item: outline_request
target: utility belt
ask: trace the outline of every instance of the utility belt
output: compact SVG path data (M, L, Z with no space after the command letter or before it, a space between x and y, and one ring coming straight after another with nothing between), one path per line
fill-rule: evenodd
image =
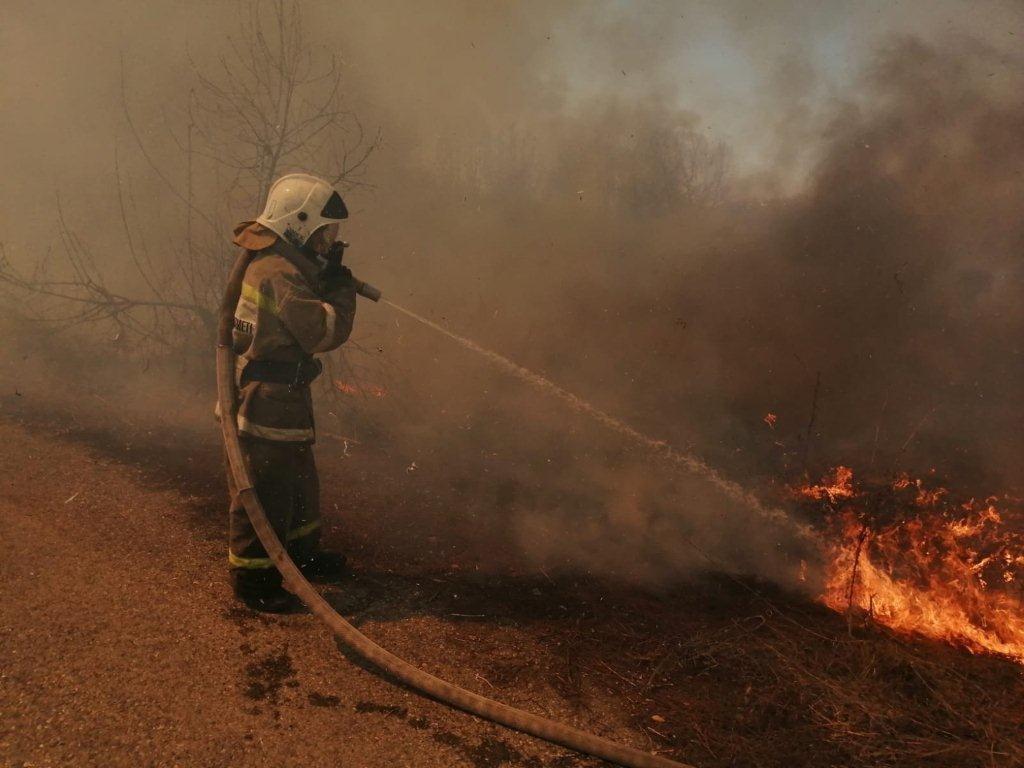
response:
M291 362L268 360L250 360L243 368L240 379L241 387L252 381L282 384L286 384L294 388L308 386L322 373L323 367L320 361L312 357L308 357L296 362Z

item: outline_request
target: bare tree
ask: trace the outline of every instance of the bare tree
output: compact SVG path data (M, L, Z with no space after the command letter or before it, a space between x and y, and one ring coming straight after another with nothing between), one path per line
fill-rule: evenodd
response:
M368 140L360 120L343 102L340 64L332 54L327 61L317 61L306 45L299 10L294 3L277 0L270 3L270 19L264 18L260 2L251 3L239 37L228 37L230 55L219 55L217 71L209 72L192 63L198 87L195 92L196 118L190 121L189 142L196 133L208 148L197 152L235 173L233 193L240 188L254 204L264 199L271 182L285 170L297 168L313 171L335 184L349 186L358 185L367 160L378 143L379 135Z
M226 244L227 229L238 211L256 212L272 181L284 172L301 169L322 176L343 189L362 184L367 161L379 142L379 134L368 136L343 97L341 68L336 56L317 57L307 45L298 4L290 0L251 0L244 9L242 26L213 64L190 62L193 79L180 114L165 116L173 160L166 162L138 128L131 108L128 75L122 58L121 93L125 122L135 151L140 155L149 176L142 181L159 186L181 214L181 237L152 232L152 215L140 215L135 187L137 180L124 169L120 153L115 148L116 202L133 279L127 280L109 263L95 260L87 243L68 224L59 200L57 259L52 252L29 271L18 270L0 250L0 284L17 296L26 316L57 328L93 323L112 327L113 338L182 352L205 348L214 331L215 314L230 261ZM134 291L114 289L123 282L133 285Z
M700 132L690 116L660 109L633 114L631 124L608 142L606 163L613 198L640 213L662 214L690 205L715 205L721 201L728 170L728 154L724 145Z

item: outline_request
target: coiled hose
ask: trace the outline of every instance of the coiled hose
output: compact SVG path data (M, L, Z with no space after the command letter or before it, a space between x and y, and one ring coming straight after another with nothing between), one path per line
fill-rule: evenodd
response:
M337 613L301 573L288 554L270 523L253 486L251 469L240 445L237 427L236 361L232 343L233 318L246 268L251 260L250 252L242 250L231 271L219 315L216 357L218 402L220 407L222 434L231 473L248 516L265 550L280 572L287 587L347 646L362 658L421 693L483 718L589 755L632 768L694 768L687 765L618 744L558 722L514 708L464 689L427 673L392 654L369 639Z

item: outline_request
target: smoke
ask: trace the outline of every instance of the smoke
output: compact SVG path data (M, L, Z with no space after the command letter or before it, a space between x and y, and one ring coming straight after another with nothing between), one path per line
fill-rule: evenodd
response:
M497 9L466 2L426 10L378 2L368 9L309 2L302 5L312 54L341 53L348 107L385 137L361 186L349 190L351 267L402 305L511 358L653 439L695 454L745 487L763 489L780 476L817 473L842 460L881 475L897 468L937 473L980 490L1013 487L1024 438L1014 399L1020 386L1022 199L1022 62L999 35L1020 12L1000 5L964 20L957 4L903 4L899 10L778 9L740 2L718 9L652 4L641 17L616 3L521 3ZM358 403L338 428L416 462L415 480L453 498L453 526L469 530L482 560L502 546L544 569L589 570L660 583L709 566L791 582L806 551L786 527L763 524L712 485L542 396L450 342L383 307L363 305L351 358L360 381L386 386L387 397ZM128 290L131 286L111 166L114 143L153 248L181 233L185 211L151 176L120 119L120 55L124 56L137 123L157 163L176 162L189 102L187 49L199 67L215 67L236 24L232 10L167 8L150 17L117 5L79 20L84 31L41 71L53 90L41 97L38 83L5 82L7 101L46 120L38 134L19 123L3 129L13 183L3 193L8 249L28 264L37 259L57 188L75 228ZM25 9L5 32L5 55L33 59L48 29ZM196 169L196 194L214 202L224 181L213 163ZM319 423L336 425L336 405L325 405ZM963 36L936 36L951 17Z
M764 179L733 176L728 187L709 195L664 195L665 206L647 206L645 192L676 176L645 164L624 136L649 138L692 128L695 118L650 102L588 101L515 142L496 131L477 186L442 160L434 170L430 198L452 202L431 209L430 237L416 247L416 274L432 277L403 294L403 301L482 340L655 438L690 448L752 485L804 472L813 475L842 460L882 476L900 469L934 474L982 494L1017 486L1016 458L1024 446L1011 404L1021 379L1021 314L1014 296L1020 283L1021 148L1020 62L970 39L946 40L941 47L914 38L894 38L881 45L847 95L822 123L816 160L798 193L766 199ZM568 445L520 423L517 462L552 453L557 470L518 477L518 485L546 489L519 506L514 529L523 548L548 567L565 560L589 568L665 578L707 565L702 553L710 553L719 565L789 580L796 574L793 538L752 523L749 509L728 504L700 482L664 478L673 468L614 447L615 435L596 436L530 402L513 405L524 422L578 432ZM509 400L508 386L475 375L466 381L467 356L447 353L409 330L436 363L422 367L434 403L457 401L472 437L449 445L448 465L491 471L464 458L493 444L494 400ZM592 498L568 500L554 489L569 482L596 489ZM531 146L528 159L511 149Z

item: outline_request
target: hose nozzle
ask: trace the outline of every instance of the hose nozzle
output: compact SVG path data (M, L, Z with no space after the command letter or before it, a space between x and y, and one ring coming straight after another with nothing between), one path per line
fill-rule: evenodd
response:
M375 302L378 302L382 296L381 290L368 283L359 280L353 277L353 281L356 289L356 293Z
M352 276L352 280L355 286L356 293L377 303L382 298L382 293L379 289ZM326 258L328 265L341 265L343 260L345 249L351 246L349 242L339 240L333 243Z

